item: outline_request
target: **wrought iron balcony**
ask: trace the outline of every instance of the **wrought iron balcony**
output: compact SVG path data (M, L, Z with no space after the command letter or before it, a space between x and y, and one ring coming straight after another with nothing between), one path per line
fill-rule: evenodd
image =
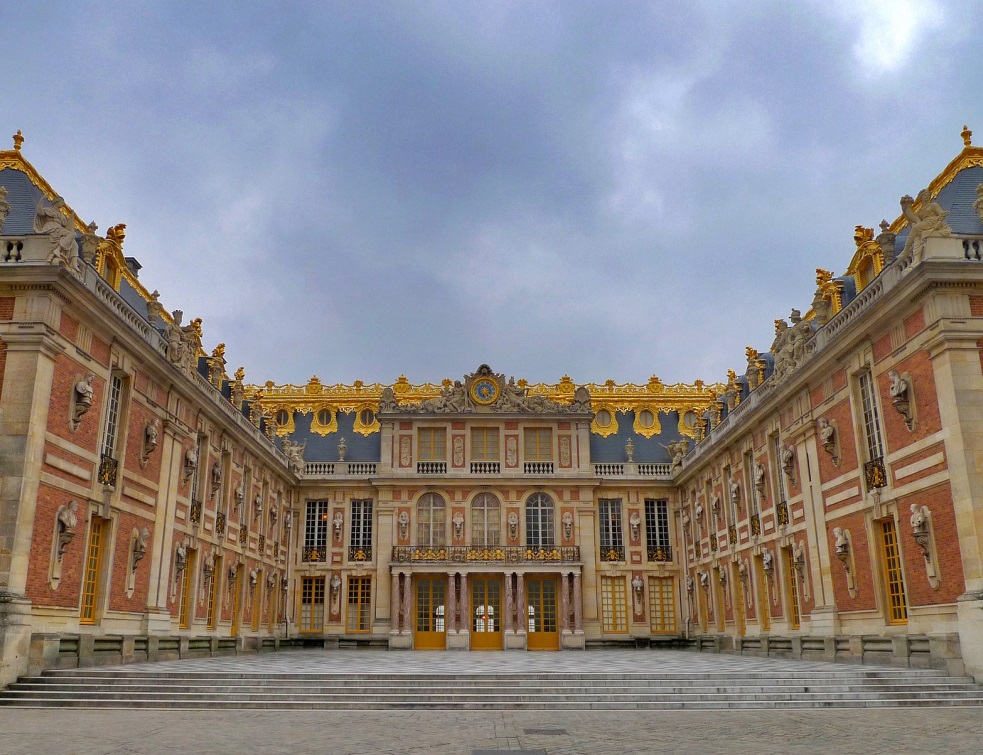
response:
M100 484L113 487L116 485L118 476L118 460L108 455L101 455L98 471L98 480Z
M864 464L864 470L866 486L868 490L885 487L887 484L887 477L883 457L879 457Z
M392 563L456 563L460 564L473 563L575 563L580 561L580 546L546 546L542 547L526 546L394 546L392 553Z
M647 558L649 562L672 562L672 547L669 545L661 545L653 548L648 548L647 553ZM699 556L699 544L697 541L696 546L696 555Z
M737 525L730 525L728 528L728 541L731 545L735 545L738 541Z
M600 560L603 562L621 562L625 560L625 550L624 546L602 546L600 550Z
M710 552L714 553L718 551L718 538L716 532L710 534L709 540L709 544Z
M245 545L248 541L248 528L245 522L241 522L239 528L238 541L240 545Z
M761 530L760 519L759 514L756 513L751 515L750 520L750 529L751 535L756 537L760 535Z
M265 554L266 539L264 534L258 534L258 551L261 556Z
M305 546L302 551L302 562L326 562L326 547L324 546L317 547Z
M196 499L192 498L189 518L191 523L196 525L200 523L202 518L203 506L202 502Z
M776 508L777 520L779 526L783 526L789 524L789 511L787 502L783 501L778 503Z
M369 546L350 546L348 552L348 560L351 562L364 562L372 560L372 548Z
M221 535L225 533L226 529L226 512L218 512L216 516L215 530L216 534Z
M274 560L279 559L280 551L280 541L273 541L273 556Z

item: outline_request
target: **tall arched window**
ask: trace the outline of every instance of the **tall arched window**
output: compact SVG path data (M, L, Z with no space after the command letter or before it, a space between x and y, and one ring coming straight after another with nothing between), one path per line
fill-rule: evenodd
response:
M425 546L443 546L445 542L446 520L446 505L444 499L436 493L426 493L419 500L417 506L418 536L417 544Z
M535 493L526 500L526 542L528 547L552 547L554 543L554 504L552 499L544 493Z
M471 544L477 546L496 546L500 544L501 519L500 502L494 495L487 493L480 493L473 500L471 505L472 533Z

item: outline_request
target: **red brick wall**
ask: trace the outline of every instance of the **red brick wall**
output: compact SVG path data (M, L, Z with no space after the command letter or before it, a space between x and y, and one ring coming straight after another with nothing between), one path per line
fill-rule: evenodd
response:
M819 467L820 479L825 482L857 468L858 462L849 400L845 399L822 413L822 417L836 424L840 458L839 467L835 466L830 455L820 448L819 457Z
M831 566L835 600L838 609L842 612L876 609L875 587L871 565L878 562L871 560L877 557L876 552L872 553L865 525L865 517L863 512L857 512L827 522L829 549L827 557ZM853 562L856 566L854 577L857 594L856 598L850 597L843 565L835 555L835 538L832 533L835 526L849 531L853 554Z
M152 543L154 524L152 520L136 516L127 512L120 511L114 527L115 535L113 550L112 572L109 581L110 593L108 606L110 610L134 612L141 612L146 609L150 566L153 560ZM138 563L135 574L134 591L131 598L126 596L126 589L129 573L130 549L133 529L141 530L145 525L149 531L147 551L143 559Z
M2 399L2 391L6 357L6 344L0 339L0 399Z
M58 507L72 500L72 495L40 482L35 512L34 535L32 541L29 561L26 592L27 596L36 606L78 607L88 527L88 512L84 503L80 501L75 538L67 547L62 561L61 580L57 590L51 590L48 580L52 544Z
M48 431L55 435L95 453L101 429L100 425L101 409L105 388L105 381L97 376L93 382L93 404L84 416L77 431L72 434L69 424L71 406L75 383L87 373L87 368L64 354L56 356L48 418Z
M925 490L898 499L898 537L903 555L905 583L910 605L926 605L954 602L965 590L959 542L949 483L944 482ZM941 583L938 590L932 588L927 578L925 560L921 549L912 537L910 523L910 508L911 504L926 505L930 510L938 564L938 573Z
M894 365L893 369L902 374L907 373L911 375L912 389L916 405L916 423L914 431L908 431L903 416L894 408L890 394L891 379L886 371L878 377L878 381L887 446L891 451L896 450L935 433L941 429L941 422L934 373L928 353L924 350L916 352Z

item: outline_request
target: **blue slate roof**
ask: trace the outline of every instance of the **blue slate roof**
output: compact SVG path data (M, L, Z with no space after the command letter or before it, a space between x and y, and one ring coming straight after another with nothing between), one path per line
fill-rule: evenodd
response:
M287 437L294 442L306 443L304 457L306 461L323 461L330 462L339 460L338 445L341 438L345 439L347 449L345 461L377 462L381 460L381 432L376 432L368 436L354 432L355 413L337 412L338 431L324 436L311 432L312 414L294 413L295 430Z
M635 415L633 411L617 413L618 431L606 438L590 433L590 453L592 463L621 463L627 461L625 445L630 436L634 445L634 461L644 463L662 463L672 461L665 447L672 442L680 440L681 436L678 429L679 415L674 411L667 414L660 413L658 417L662 428L662 433L646 439L633 430Z
M33 233L33 225L37 203L43 196L41 190L32 183L30 179L24 172L9 168L0 170L0 186L4 186L8 191L6 199L11 204L11 208L0 230L2 234L10 236L27 235ZM46 199L44 204L50 204Z

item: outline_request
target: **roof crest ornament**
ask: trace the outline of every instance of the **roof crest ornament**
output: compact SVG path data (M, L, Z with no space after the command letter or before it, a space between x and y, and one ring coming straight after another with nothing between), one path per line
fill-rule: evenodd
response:
M963 125L963 130L960 135L963 139L964 147L972 147L972 138L973 132L969 129L967 125Z
M18 129L15 135L13 135L14 150L20 152L22 147L22 145L25 140L24 136L22 135L22 131Z

